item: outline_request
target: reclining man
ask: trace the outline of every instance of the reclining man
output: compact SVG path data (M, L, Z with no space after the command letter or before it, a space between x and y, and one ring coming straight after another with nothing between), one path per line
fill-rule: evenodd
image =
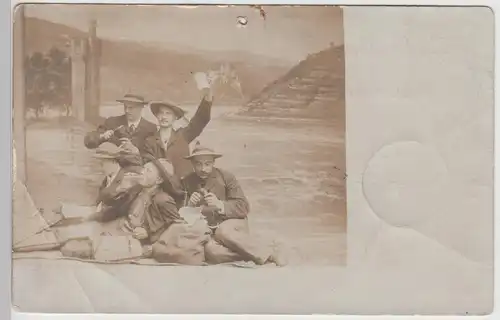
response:
M172 165L166 159L159 159L154 162L150 162L142 167L129 165L123 167L123 157L141 157L108 142L104 142L96 150L95 157L100 159L105 176L99 190L96 212L86 219L107 222L119 219L121 230L141 241L145 257L151 255L151 244L157 240L163 231L175 222L183 222L172 199L168 206L163 203L159 206L151 202L151 198L155 193L160 191L160 184L166 191L173 187L180 188L179 180L172 175L173 171ZM156 167L160 165L163 169L162 174ZM169 195L162 190L165 196Z
M128 184L123 184L120 188L127 189L131 189L135 188L134 184L139 184L142 188L130 205L124 220L122 226L125 231L132 232L137 239L150 243L156 242L160 235L165 230L174 222L182 222L174 198L171 194L182 191L179 180L174 176L172 163L165 159L155 159L155 161L149 162L144 165L141 179L137 181L132 181ZM159 204L152 201L153 197L160 191L164 197L170 199Z
M222 156L211 149L197 145L190 156L185 158L192 161L194 172L186 176L182 181L189 197L188 206L195 207L201 207L201 212L206 219L213 232L213 238L205 246L205 257L208 263L221 263L245 260L261 265L267 263L274 263L279 266L286 264L283 257L270 246L257 243L256 239L250 236L247 217L250 209L248 201L243 191L234 175L227 171L214 167L215 159Z
M140 156L129 152L109 142L103 142L96 150L94 157L101 161L101 166L105 176L99 188L99 194L96 202L97 206L97 213L89 219L94 219L104 222L111 221L121 216L127 211L134 200L141 191L142 187L139 183L142 171L142 167L134 165L130 165L130 162L139 162ZM123 159L133 159L133 161L123 161ZM132 183L132 181L137 181L137 183Z

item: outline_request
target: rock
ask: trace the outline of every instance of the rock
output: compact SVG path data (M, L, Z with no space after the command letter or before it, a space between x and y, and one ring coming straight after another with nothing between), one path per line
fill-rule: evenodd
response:
M84 240L71 240L65 243L61 249L62 256L82 259L93 259L93 246L91 240L86 239Z

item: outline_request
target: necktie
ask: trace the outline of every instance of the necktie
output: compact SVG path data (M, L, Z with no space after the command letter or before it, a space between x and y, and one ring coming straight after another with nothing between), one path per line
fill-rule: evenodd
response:
M129 126L129 133L132 134L133 134L135 130L135 126L133 124Z

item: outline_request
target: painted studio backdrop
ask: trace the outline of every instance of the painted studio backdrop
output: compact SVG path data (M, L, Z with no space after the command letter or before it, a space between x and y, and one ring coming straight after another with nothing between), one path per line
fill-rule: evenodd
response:
M16 184L14 206L14 259L33 256L51 259L65 257L63 248L69 238L82 238L89 225L61 224L61 204L73 209L94 204L104 177L100 159L95 157L96 150L84 144L85 136L110 118L124 115L124 106L118 100L131 95L145 99L142 118L162 128L147 102L168 101L187 112L175 124L175 130L183 131L196 116L203 90L209 90L213 96L209 121L200 134L189 143L189 152L202 145L223 155L214 164L235 177L250 206L248 221L251 234L263 239L271 238L287 255L287 265L344 265L346 253L345 87L342 10L336 7L221 7L211 6L189 7L163 6L72 5L40 5L21 6L16 14L15 27L14 137L16 164ZM94 225L89 232L100 236L112 234L108 227ZM137 258L135 262L152 260Z

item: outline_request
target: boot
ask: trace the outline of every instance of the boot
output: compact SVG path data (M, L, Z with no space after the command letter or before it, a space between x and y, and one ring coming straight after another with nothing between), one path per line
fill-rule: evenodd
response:
M270 263L274 263L276 266L281 267L286 266L288 263L288 259L282 247L278 244L274 244L273 247L273 251L271 255L266 262Z

